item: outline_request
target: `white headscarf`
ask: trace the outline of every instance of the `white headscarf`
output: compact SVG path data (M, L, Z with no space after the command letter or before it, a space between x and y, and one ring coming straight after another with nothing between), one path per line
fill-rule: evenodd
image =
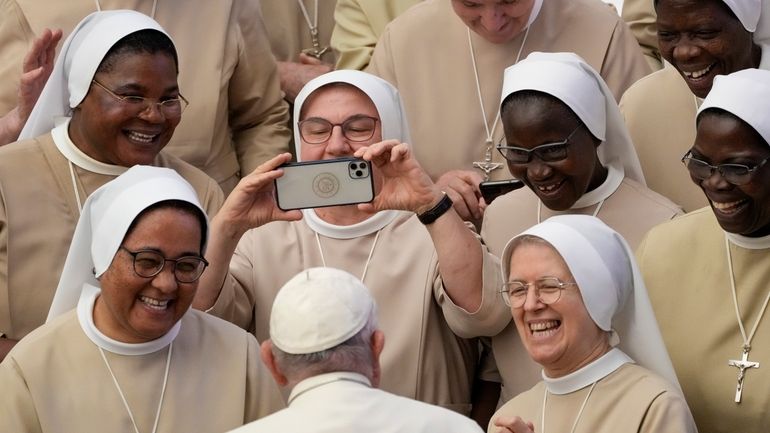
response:
M580 289L580 293L589 315L599 328L606 331L614 331L619 339L618 347L640 365L658 374L673 384L678 385L678 380L667 352L640 272L634 258L634 254L624 238L597 218L586 215L560 215L551 218L530 228L510 241L503 250L501 264L505 281L509 279L513 241L523 235L532 235L547 241L563 258Z
M131 224L143 210L156 203L167 200L180 200L193 204L205 214L191 185L172 169L138 165L129 169L125 173L96 190L86 201L76 228L47 320L48 321L76 307L86 297L94 297L98 294L100 286L98 279L109 267ZM85 333L94 339L87 328ZM179 330L176 326L173 336Z
M315 91L323 86L333 83L347 83L359 89L371 99L376 108L380 118L383 140L394 139L407 143L411 142L407 120L405 111L397 89L385 80L364 72L353 70L338 70L319 76L306 84L295 99L294 112L294 139L297 158L301 161L301 148L302 142L298 125L302 108L308 97ZM325 236L334 238L347 239L363 236L377 231L392 221L399 211L382 211L359 223L349 226L341 226L328 223L319 218L313 209L307 209L303 211L305 222L315 231Z
M598 73L579 56L573 53L551 53L533 52L525 59L505 69L501 105L509 95L519 91L532 90L548 94L558 99L571 108L593 135L603 142L596 150L601 162L604 166L614 165L623 170L625 176L645 185L640 164L632 142L612 92Z
M82 102L87 94L94 76L99 65L112 46L124 37L137 31L149 29L160 31L168 36L158 23L148 16L132 10L115 10L92 13L82 20L64 42L51 74L31 114L20 135L19 140L36 137L52 130L59 121Z

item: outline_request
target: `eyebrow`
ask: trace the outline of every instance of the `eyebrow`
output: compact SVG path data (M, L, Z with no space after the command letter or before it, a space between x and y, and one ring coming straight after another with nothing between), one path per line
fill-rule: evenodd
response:
M147 88L138 84L134 83L129 83L118 86L111 91L118 93L123 92L130 92L145 93L147 92ZM163 90L163 94L171 93L179 91L179 86L177 84L167 88Z

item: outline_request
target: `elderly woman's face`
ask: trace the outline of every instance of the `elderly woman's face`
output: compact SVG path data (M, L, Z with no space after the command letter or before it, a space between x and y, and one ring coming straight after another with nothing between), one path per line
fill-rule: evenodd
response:
M452 0L453 9L466 26L491 43L500 44L506 43L517 37L525 28L534 4L534 0Z
M712 86L714 77L756 66L754 60L755 51L751 33L747 31L721 0L659 0L656 8L657 14L658 40L662 56L676 68L684 79L692 92L698 97L705 98Z
M327 122L337 126L333 126L328 139L316 144L309 144L301 137L301 160L306 161L329 159L352 156L358 148L376 143L382 140L381 124L377 110L370 98L359 89L349 85L333 85L320 88L311 94L302 107L300 121L310 122L318 119L318 126ZM349 138L362 133L359 119L371 118L378 119L374 124L371 138L363 141L356 141ZM315 127L311 127L309 133L316 134ZM343 124L347 131L343 134Z
M512 106L504 111L502 118L507 145L530 150L542 145L567 141L565 158L557 161L545 161L536 154L532 154L529 163L515 163L508 160L508 167L513 176L523 181L541 200L549 208L555 210L567 210L586 192L602 182L596 178L601 169L596 152L596 144L592 136L563 103L538 98L524 102L514 101Z
M770 234L770 164L764 164L752 173L749 181L742 185L734 185L727 181L717 170L708 178L701 180L691 175L692 180L703 190L721 227L726 231L749 236L762 236ZM739 164L754 167L770 156L770 147L750 125L731 115L722 115L705 112L701 115L698 125L696 139L691 151L693 157L713 165L726 164Z
M137 96L149 98L156 102L179 97L176 68L173 58L164 53L149 54L145 53L120 54L115 67L109 72L97 73L93 78L107 89L92 83L86 98L74 111L69 131L73 142L88 155L101 162L128 167L138 164L149 165L160 151L169 141L181 117L169 117L163 114L157 104L143 110L123 102L109 92L119 96Z
M190 307L199 282L181 283L175 278L173 262L166 262L159 274L149 278L141 277L135 272L133 256L127 251L153 250L168 259L200 255L202 228L198 219L188 212L171 208L158 208L145 213L124 240L108 269L100 276L101 292L94 310L94 318L97 328L111 338L128 343L140 343L153 340L165 335Z
M585 307L577 286L571 285L563 290L557 302L547 305L539 301L534 288L530 286L524 306L519 308L512 308L512 315L520 337L531 358L543 367L549 377L559 377L574 371L585 365L605 353L608 347L608 336L591 319ZM554 277L564 282L574 282L574 278L561 256L549 245L534 243L526 243L517 247L511 256L509 281L519 281L525 283L532 283L544 277Z

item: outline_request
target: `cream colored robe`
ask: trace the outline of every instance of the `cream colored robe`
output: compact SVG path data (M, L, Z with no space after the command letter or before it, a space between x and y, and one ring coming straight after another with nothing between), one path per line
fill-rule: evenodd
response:
M383 370L381 388L395 394L442 406L467 415L470 410L471 390L478 357L477 341L461 339L451 330L456 328L453 318L466 313L451 302L442 287L435 250L427 230L412 213L401 212L395 220L382 229L364 280L378 305L378 325L385 332L386 342L381 358ZM274 222L246 233L240 241L230 264L230 276L226 281L212 313L254 333L260 341L268 338L270 312L275 295L284 283L305 268L323 266L314 232L302 221L292 222ZM361 277L375 237L373 233L366 236L350 239L334 239L319 235L327 266L339 268ZM491 291L500 284L499 262L494 256L484 255L484 283ZM487 299L476 316L484 317L494 299ZM468 334L480 335L481 330L469 328Z
M640 45L652 70L655 71L660 70L663 66L661 55L658 45L656 19L656 12L654 6L654 0L624 0L621 15Z
M640 80L625 93L619 105L638 155L648 187L678 203L688 212L707 205L707 200L701 189L693 183L686 168L681 162L682 156L691 148L695 141L697 104L696 99L685 82L673 66L668 65L662 69Z
M363 70L369 63L376 44L388 23L411 7L423 0L338 0L334 15L335 25L331 39L331 44L338 57L336 69L350 69Z
M191 102L166 150L207 173L218 182L227 194L234 187L241 173L249 173L261 163L278 153L287 151L291 133L286 126L289 117L288 106L282 99L277 71L262 20L258 0L158 0L156 19L174 40L179 56L179 81L181 93ZM65 38L80 20L97 9L93 0L44 1L34 0L0 0L0 98L0 114L6 113L16 105L16 94L23 59L32 38L46 27L63 28ZM100 0L103 10L132 9L150 15L152 6L151 0Z
M97 347L83 332L74 310L32 333L15 347L0 366L0 431L19 433L72 433L133 432L133 426L118 391ZM158 433L197 432L221 433L279 410L285 406L275 383L259 357L258 343L251 335L228 323L191 309L182 319L180 332L174 341L168 380L158 427ZM135 419L140 432L151 432L155 417L163 381L168 348L151 354L136 356L125 356L104 351Z
M20 339L45 322L79 216L68 160L57 149L50 133L37 138L10 144L0 148L0 332L6 333L9 338ZM211 217L223 203L223 194L216 182L197 169L162 150L153 164L174 169L193 185L204 208ZM85 200L92 192L115 177L93 173L73 165L81 201Z
M669 353L685 395L697 424L702 432L713 433L739 432L744 433L765 433L770 431L770 320L765 316L753 337L749 360L761 363L759 368L746 370L741 404L734 403L738 370L728 365L728 360L741 360L743 342L734 308L729 277L724 234L710 208L703 208L652 229L638 249L637 258ZM731 244L731 251L738 303L746 333L750 332L768 292L770 277L770 249L749 250Z
M392 22L383 33L367 70L389 81L398 88L406 110L416 157L434 180L449 170L459 169L474 170L471 163L484 160L486 135L477 92L467 36L467 27L454 12L450 0L429 0L415 6ZM547 0L543 4L540 14L531 26L520 59L535 51L574 51L600 72L617 99L632 83L650 72L638 45L625 24L611 8L596 0ZM471 31L487 121L491 129L499 108L504 69L514 63L523 39L523 34L504 44L492 44ZM492 178L509 178L510 174L504 165L492 173ZM496 144L504 135L499 121L493 132L493 140ZM493 161L503 164L504 158L492 148Z
M681 209L664 197L625 177L617 190L606 200L596 216L623 236L633 248L640 242L649 229L681 214ZM500 256L509 240L525 230L538 223L537 212L538 197L527 186L497 198L486 210L481 233L484 241L491 253ZM507 327L499 334L492 338L493 355L502 378L503 388L501 396L502 401L506 401L535 384L539 378L540 367L531 360L521 342L514 324L511 320ZM541 209L541 222L554 215L566 213L593 215L596 205L581 209L574 209L564 212L553 211L543 205ZM510 310L506 307L498 293L497 298L502 310L497 314L506 314L510 321Z
M313 47L309 28L301 9L296 0L261 0L261 10L273 54L278 61L299 61L299 55L302 50ZM329 49L320 59L327 63L334 64L335 58L330 42L332 31L335 25L334 12L336 0L318 0L318 20L319 42L322 47L329 47ZM315 11L315 0L301 0L305 6L312 23Z
M686 403L679 392L661 378L648 370L634 364L625 364L598 382L592 392L576 427L574 433L697 433ZM558 395L549 393L545 410L546 432L570 432L590 387L590 386L568 394ZM540 382L536 386L503 405L493 416L492 420L500 416L520 416L523 420L533 422L536 432L541 432L543 401L545 390L544 382ZM497 432L498 428L490 422L489 433Z

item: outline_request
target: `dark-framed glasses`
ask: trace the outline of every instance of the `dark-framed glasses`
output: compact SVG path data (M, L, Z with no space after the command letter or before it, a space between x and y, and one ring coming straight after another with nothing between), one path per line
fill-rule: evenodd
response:
M577 126L563 141L543 144L530 149L512 146L506 146L502 140L496 146L497 149L507 161L516 164L526 164L531 162L533 155L537 156L542 162L556 162L567 158L568 154L567 148L573 135L584 125L581 121Z
M764 159L758 163L753 165L737 164L730 163L713 165L692 156L692 151L690 150L683 156L681 160L694 178L701 180L705 180L711 177L717 170L723 178L732 185L743 185L749 183L757 171L767 163L770 157Z
M372 138L375 132L377 123L379 119L373 117L362 115L356 115L350 117L341 123L332 123L326 119L314 117L299 122L299 131L302 139L309 144L320 144L325 142L331 137L334 127L340 126L344 137L349 140L355 142L363 142Z
M134 111L137 114L145 111L155 105L157 105L162 114L167 118L176 118L180 117L189 103L181 94L174 98L170 98L162 100L157 100L153 98L147 98L139 96L123 96L117 94L93 78L92 83L98 86L118 101L123 106Z
M168 259L158 252L153 250L146 250L132 251L122 246L119 247L133 257L133 269L137 275L144 278L152 278L159 274L163 269L167 262L172 262L174 267L173 272L176 280L181 283L191 283L199 279L204 270L209 264L203 257L195 256L186 256L175 259Z
M519 308L524 307L530 286L534 288L537 299L544 304L549 305L557 302L560 298L562 291L569 286L578 285L574 282L564 282L555 277L543 277L531 283L526 283L519 281L511 281L504 283L500 292L504 302L508 307Z

